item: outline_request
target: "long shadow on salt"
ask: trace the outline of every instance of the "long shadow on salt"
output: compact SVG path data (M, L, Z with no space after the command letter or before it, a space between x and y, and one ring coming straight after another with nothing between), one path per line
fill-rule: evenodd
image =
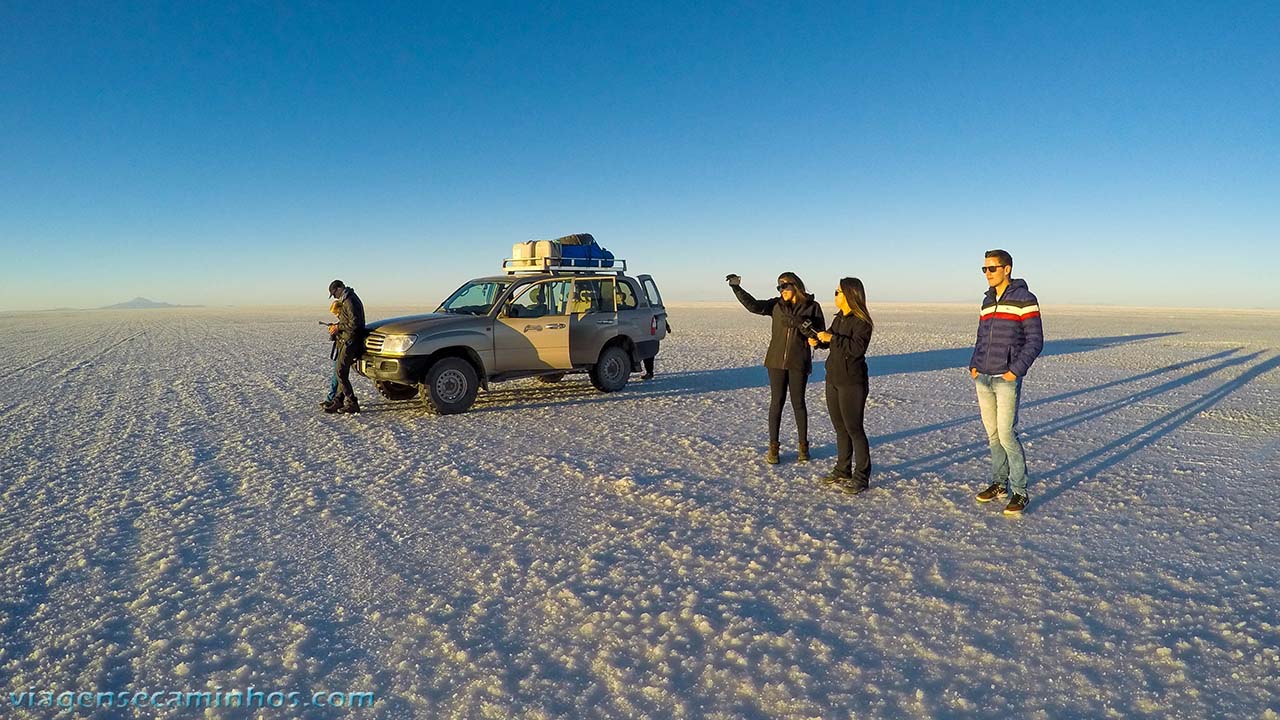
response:
M509 405L524 409L554 407L587 402L612 402L657 397L688 397L702 394L768 387L767 374L762 366L752 366L666 374L639 387L633 384L621 393L600 394L583 381L558 384L535 389L527 386L509 389L500 388L480 395L472 412L504 411ZM879 376L936 371L966 367L973 351L968 347L941 349L883 356L873 356L868 359L871 376ZM1093 351L1180 334L1176 331L1133 335L1066 339L1046 342L1041 357ZM825 365L817 361L810 379L811 384L825 381ZM416 403L370 405L376 410L400 407L416 407Z
M1066 477L1063 481L1043 494L1038 505L1042 506L1052 501L1068 490L1106 470L1114 467L1134 454L1165 437L1200 413L1210 408L1259 377L1280 367L1280 356L1274 356L1249 368L1238 376L1200 397L1099 448L1044 474L1044 478ZM1256 359L1262 353L1254 353L1222 365L1239 365Z
M1164 373L1213 360L1223 359L1219 363L1179 377L1145 390L1097 405L1088 407L1037 425L1022 428L1023 438L1035 438L1076 427L1122 409L1140 401L1152 398L1210 376L1222 370L1246 363L1257 357L1258 353L1246 356L1223 358L1238 352L1238 348L1192 360L1083 390L1077 390L1030 403L1026 407L1058 401L1089 392L1153 377ZM885 471L906 472L940 472L949 466L985 456L988 451L987 446L979 441L917 457L905 462L885 467ZM961 424L977 422L979 417L975 414L937 426L926 426L927 431ZM916 429L874 440L885 441L918 434Z

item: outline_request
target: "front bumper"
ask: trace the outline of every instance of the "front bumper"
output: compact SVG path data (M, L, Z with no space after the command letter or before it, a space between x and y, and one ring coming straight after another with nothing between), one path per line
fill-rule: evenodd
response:
M420 383L425 375L425 358L409 356L405 357L384 356L366 352L356 363L355 368L357 372L371 380L380 381L387 381L410 385Z

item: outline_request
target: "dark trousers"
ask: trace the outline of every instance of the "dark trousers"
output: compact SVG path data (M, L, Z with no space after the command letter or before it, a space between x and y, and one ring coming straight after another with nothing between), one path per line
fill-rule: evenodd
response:
M799 442L808 444L807 421L807 408L805 394L808 375L799 371L767 368L770 383L771 395L769 413L769 441L774 444L778 443L781 419L786 396L789 390L796 423Z
M868 440L864 427L864 412L869 389L866 384L835 385L828 382L826 386L826 398L829 412L837 438L838 456L834 470L835 474L863 484L868 482L871 469ZM856 468L853 462L856 457Z
M336 359L337 369L338 390L334 401L342 403L354 403L356 399L350 380L350 369L361 353L362 348L357 340L338 344L338 354Z

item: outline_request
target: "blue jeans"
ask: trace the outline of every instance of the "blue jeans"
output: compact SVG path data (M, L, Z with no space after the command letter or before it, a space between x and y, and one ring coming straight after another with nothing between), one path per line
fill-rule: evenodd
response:
M337 361L336 358L333 362L333 373L331 377L331 382L329 392L326 401L331 402L334 400L337 394L339 382L337 370Z
M994 483L1008 487L1011 494L1026 495L1028 479L1024 452L1017 429L1018 413L1021 385L1021 377L1009 382L1002 377L979 373L974 380L982 421L988 436L992 462L992 479Z

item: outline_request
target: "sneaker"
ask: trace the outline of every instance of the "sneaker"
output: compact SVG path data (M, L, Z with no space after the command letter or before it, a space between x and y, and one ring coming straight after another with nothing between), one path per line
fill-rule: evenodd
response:
M779 464L779 443L770 443L769 447L766 454L765 462L769 464Z
M833 485L845 494L854 495L861 493L869 489L869 484L865 482L861 482L850 479L845 479Z
M809 444L806 442L801 442L798 447L797 461L802 463L810 461L809 448Z
M1018 494L1014 493L1011 497L1010 501L1004 510L1004 514L1019 514L1023 512L1029 501L1028 495Z
M999 498L1008 497L1008 491L1006 486L998 483L993 483L985 489L978 493L976 496L977 501L981 503L987 503Z
M641 380L649 380L653 379L654 375L654 374L650 372L646 372L641 376Z

